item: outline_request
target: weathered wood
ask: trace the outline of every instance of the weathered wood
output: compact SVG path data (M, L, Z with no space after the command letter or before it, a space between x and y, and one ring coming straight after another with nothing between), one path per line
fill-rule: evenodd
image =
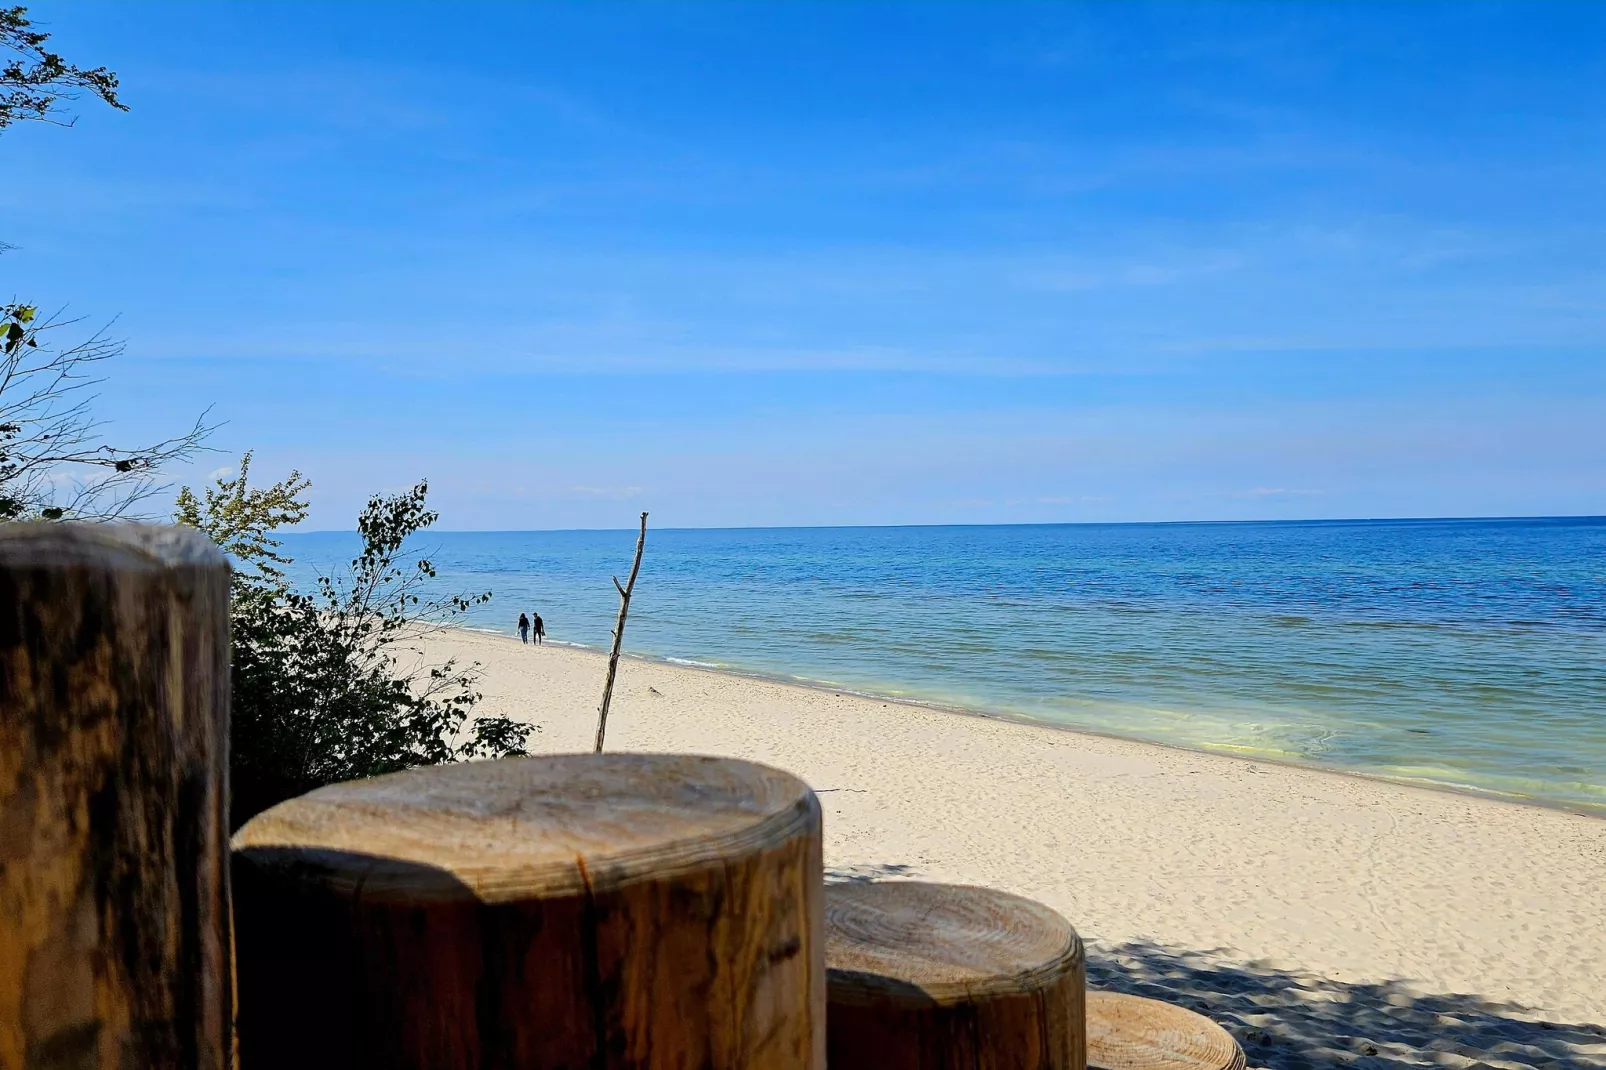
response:
M832 884L826 894L826 935L828 978L828 1062L833 1070L929 1070L933 1068L977 1070L1081 1070L1085 1064L1084 1008L1085 972L1082 943L1072 927L1059 914L1036 902L989 889L911 882Z
M217 1068L228 1066L230 1018L227 877L228 564L202 535L189 529L65 524L0 524L0 1067Z
M275 807L248 822L234 837L240 1054L244 1070L286 1067L483 1068L611 1067L818 1068L824 1065L823 881L820 808L808 786L785 773L739 761L687 756L612 754L537 757L423 769L324 788Z
M640 517L640 531L635 551L634 560L627 584L621 585L615 576L613 582L620 596L620 604L615 627L612 634L612 644L599 711L599 721L593 751L599 754L603 751L607 720L621 650L622 638L631 598L640 567L643 554L648 513L644 511Z
M1241 1047L1222 1027L1197 1013L1155 999L1104 991L1089 991L1087 997L1088 1066L1100 1070L1244 1070L1246 1059Z

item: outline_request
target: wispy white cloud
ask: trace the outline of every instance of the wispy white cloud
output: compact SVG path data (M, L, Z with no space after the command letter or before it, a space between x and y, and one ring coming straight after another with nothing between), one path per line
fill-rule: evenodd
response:
M606 500L626 500L640 496L646 488L636 485L614 487L570 486L564 493L568 496L583 499Z
M1231 492L1231 496L1244 498L1259 499L1319 496L1325 492L1317 489L1298 489L1263 487L1258 487L1248 490Z
M1244 266L1245 258L1237 252L1207 253L1165 261L1068 264L1062 267L1037 268L1018 276L1018 285L1024 290L1048 292L1069 292L1115 288L1172 286L1230 273Z

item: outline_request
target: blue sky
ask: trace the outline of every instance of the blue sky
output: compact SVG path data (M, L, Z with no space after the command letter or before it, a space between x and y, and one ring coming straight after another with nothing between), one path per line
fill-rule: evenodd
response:
M76 130L14 127L0 138L9 165L0 188L0 291L115 325L129 345L101 399L114 437L135 440L175 429L208 405L225 424L193 479L254 447L264 476L299 467L314 480L313 527L348 527L366 494L428 476L445 528L625 527L642 508L667 525L1002 522L1606 513L1606 5L852 4L73 4L34 6L69 59L119 71L129 114L84 106Z

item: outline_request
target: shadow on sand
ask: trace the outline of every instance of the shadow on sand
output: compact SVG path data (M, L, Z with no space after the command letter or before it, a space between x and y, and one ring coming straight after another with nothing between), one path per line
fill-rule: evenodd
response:
M912 877L916 875L915 869L910 865L898 863L879 863L826 868L825 877L827 883L865 883L877 881Z
M1536 1013L1518 1005L1492 1003L1475 996L1420 993L1398 982L1348 984L1231 959L1224 955L1134 943L1089 949L1088 982L1092 986L1163 999L1200 1012L1225 1026L1245 1049L1249 1066L1286 1070L1345 1067L1361 1070L1395 1070L1406 1067L1530 1067L1551 1070L1606 1070L1606 1027L1541 1021Z
M1455 1070L1606 1070L1606 1026L1545 1021L1540 1012L1515 1004L1495 1003L1474 995L1424 993L1400 981L1354 984L1235 958L1230 952L1177 949L1145 943L1110 945L1089 941L1087 968L1088 986L1157 998L1195 1010L1224 1026L1244 1048L1249 1067L1270 1070L1398 1070L1427 1067ZM880 863L826 868L827 883L852 883L916 877L919 871L906 863Z
M1545 1021L1539 1012L1516 1004L1494 1003L1474 995L1423 993L1402 982L1351 984L1235 958L1230 952L1178 949L1144 943L1106 945L1093 940L1088 947L1088 985L1160 999L1197 1011L1225 1026L1244 1048L1249 1067L1271 1070L1398 1070L1427 1067L1467 1070L1489 1067L1499 1070L1606 1070L1606 1026ZM826 868L827 883L856 883L918 876L916 868L900 862Z

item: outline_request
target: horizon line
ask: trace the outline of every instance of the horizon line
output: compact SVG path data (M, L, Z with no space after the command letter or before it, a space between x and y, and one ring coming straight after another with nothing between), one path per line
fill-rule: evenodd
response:
M672 526L648 529L662 532L679 531L842 530L865 529L1052 527L1182 526L1291 525L1393 523L1513 522L1534 521L1606 521L1606 514L1544 514L1540 515L1454 516L1385 516L1314 518L1130 521L1064 521L971 523L806 524ZM437 528L425 529L435 534L494 534L636 532L637 527L518 528ZM337 534L358 534L357 529L320 529L286 530L287 535Z

